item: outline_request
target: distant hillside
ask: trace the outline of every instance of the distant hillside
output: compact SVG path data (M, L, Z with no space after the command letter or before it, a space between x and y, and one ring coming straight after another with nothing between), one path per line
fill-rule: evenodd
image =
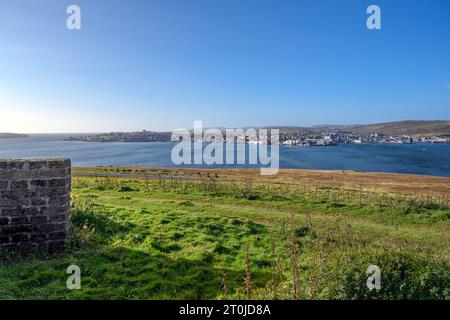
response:
M0 131L0 139L18 138L27 138L28 136L29 135L23 134L7 133L1 133Z
M343 130L364 135L376 132L383 133L389 136L399 136L403 135L416 136L450 136L450 121L443 120L435 121L412 121L408 120L406 121L391 122L365 125L320 125L308 128L304 127L290 126L284 126L278 127L283 132L287 133L301 130L302 131L310 131L312 132L332 130ZM272 126L269 128L276 128L276 126Z
M421 136L450 136L450 121L400 121L398 122L394 122L364 125L348 126L347 128L352 131L364 134L375 132L381 132L386 135L393 136L407 135L414 136L414 135Z

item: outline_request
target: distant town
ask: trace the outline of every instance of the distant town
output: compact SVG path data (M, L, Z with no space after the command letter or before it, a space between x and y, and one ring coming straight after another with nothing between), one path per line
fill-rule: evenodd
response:
M312 133L310 132L301 132L280 133L280 143L289 146L300 146L304 147L315 146L332 146L341 143L353 144L372 143L408 144L423 143L435 143L450 144L450 137L432 136L411 136L407 135L395 136L387 136L381 132L375 132L368 134L361 134L348 131L337 131L328 131Z
M286 146L312 147L315 146L333 146L341 143L352 144L384 143L397 144L434 143L435 144L450 144L450 121L401 121L387 123L370 125L338 126L334 125L311 127L280 127L279 143ZM137 132L115 132L67 138L66 141L103 142L170 142L172 133L167 132L148 131L145 130ZM246 137L246 143L253 143L249 137ZM223 134L225 140L225 131L222 129ZM265 129L271 129L276 127L268 127ZM269 134L270 139L270 130L268 130Z
M86 135L75 137L70 137L65 140L67 141L73 141L96 142L170 142L172 133L170 132L166 132L148 131L145 130L137 132L118 132L104 133L92 135Z

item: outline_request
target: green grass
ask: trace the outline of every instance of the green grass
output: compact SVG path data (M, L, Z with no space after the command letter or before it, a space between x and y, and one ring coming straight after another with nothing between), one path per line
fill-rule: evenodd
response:
M321 189L312 194L303 190L246 184L224 185L214 182L150 181L112 178L77 178L73 182L72 234L66 254L51 256L41 253L23 257L15 253L0 253L0 299L222 299L227 298L246 299L450 299L449 285L450 273L448 245L449 237L449 209L441 204L389 198L374 194L359 195L332 189ZM379 265L382 273L382 289L377 292L366 289L366 269L371 264ZM71 291L66 288L66 268L73 263L81 268L81 289Z

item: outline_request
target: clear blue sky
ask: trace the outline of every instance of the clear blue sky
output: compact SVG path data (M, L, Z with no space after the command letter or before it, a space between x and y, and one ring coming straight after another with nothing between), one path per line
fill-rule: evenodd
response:
M192 128L194 120L203 120L206 126L220 126L299 125L369 123L407 119L450 119L450 0L415 1L302 0L133 0L0 0L0 131L27 132L87 132L121 130L170 130L180 127ZM366 7L371 4L380 5L382 12L382 29L373 31L366 29ZM80 5L82 13L82 30L66 29L66 7L71 4Z

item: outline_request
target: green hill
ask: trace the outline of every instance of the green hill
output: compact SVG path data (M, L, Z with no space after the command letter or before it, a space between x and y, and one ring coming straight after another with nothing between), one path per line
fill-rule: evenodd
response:
M322 132L330 130L337 130L339 129L354 132L352 133L368 134L376 132L384 133L385 135L392 136L410 135L411 136L450 136L450 121L446 120L426 121L419 121L407 120L405 121L391 122L362 125L320 125L312 127L283 126L279 127L281 131L286 133L300 131L320 131ZM271 126L271 128L276 128L276 126Z
M366 125L348 126L353 131L363 133L381 132L387 135L397 136L401 135L405 135L430 136L441 136L450 135L450 121L400 121L396 122L383 123Z

